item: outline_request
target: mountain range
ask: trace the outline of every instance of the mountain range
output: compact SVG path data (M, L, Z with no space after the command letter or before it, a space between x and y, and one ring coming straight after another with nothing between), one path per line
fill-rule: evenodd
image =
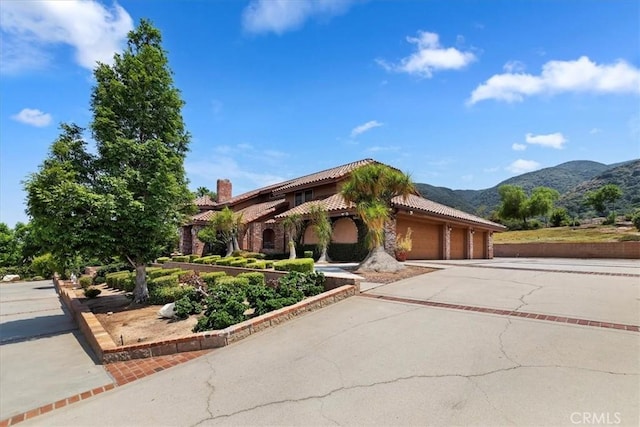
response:
M418 191L426 198L479 216L488 217L492 211L496 211L500 203L498 188L503 185L508 184L522 187L528 195L534 187L548 187L557 190L561 195L555 206L567 208L571 215L580 217L588 214L591 208L584 205L585 194L590 191L596 190L606 184L614 184L619 186L622 191L622 198L616 202L616 210L620 213L631 212L635 209L640 208L640 158L629 161L607 165L599 162L582 160L563 163L559 165L530 172L507 179L490 188L478 190L455 190L444 187L437 187L421 183L416 184Z

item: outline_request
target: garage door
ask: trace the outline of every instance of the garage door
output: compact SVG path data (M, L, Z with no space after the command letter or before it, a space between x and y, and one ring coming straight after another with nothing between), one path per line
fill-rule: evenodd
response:
M483 232L476 230L473 236L473 259L482 259L486 257L485 252L486 232Z
M465 259L465 248L466 234L467 230L460 228L454 228L451 230L450 243L450 255L451 259Z
M408 255L408 259L442 259L441 246L441 225L428 223L407 219L399 219L397 223L397 230L398 234L406 235L407 228L411 226L412 232L412 250Z

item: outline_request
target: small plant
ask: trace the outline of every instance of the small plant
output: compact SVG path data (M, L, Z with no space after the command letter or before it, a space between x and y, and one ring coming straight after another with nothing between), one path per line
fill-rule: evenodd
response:
M397 261L406 261L407 255L412 249L412 237L411 239L412 232L412 228L408 227L405 235L403 238L402 234L399 234L396 239L396 246L395 253Z
M79 279L79 283L81 287L85 290L87 290L93 283L93 278L90 276L81 276Z
M638 231L640 231L640 210L633 215L632 220L633 225L635 226Z
M171 261L171 258L167 257L160 257L156 259L157 263L163 264L167 262Z
M202 306L198 301L193 301L190 295L186 295L181 298L175 302L175 314L177 318L181 319L185 319L189 317L189 315L202 313Z
M288 271L309 272L313 272L314 268L314 263L313 259L307 258L303 258L301 259L291 259L278 261L273 264L274 269L278 271Z
M304 254L304 258L311 258L312 260L313 256L313 251L304 251L303 254Z
M99 289L92 287L88 287L84 292L85 296L90 299L96 298L102 291Z

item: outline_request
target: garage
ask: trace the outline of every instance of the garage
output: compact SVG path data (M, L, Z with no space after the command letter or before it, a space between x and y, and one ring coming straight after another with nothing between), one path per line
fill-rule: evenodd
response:
M482 259L486 256L485 252L486 244L486 232L483 232L476 230L473 236L473 259Z
M408 259L442 259L442 250L441 252L442 240L442 225L406 218L399 218L397 224L397 231L398 235L406 236L407 227L412 229L412 250L408 255Z
M451 229L450 236L450 259L465 259L466 245L466 236L467 230L462 228L457 228L455 227Z

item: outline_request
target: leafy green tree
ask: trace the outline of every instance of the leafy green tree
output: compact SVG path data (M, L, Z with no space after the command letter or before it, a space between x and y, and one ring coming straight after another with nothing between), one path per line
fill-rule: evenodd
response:
M622 197L622 191L619 186L612 184L607 184L595 191L589 192L585 195L585 204L592 207L601 215L605 215L607 210L607 205L611 204L610 209L611 212L615 211L615 202Z
M204 242L212 244L218 241L223 242L227 247L227 252L225 256L231 256L237 245L237 237L242 221L242 216L233 212L229 207L225 207L224 209L216 213L211 220L209 225L198 232L198 238Z
M4 223L0 223L0 267L18 266L20 263L20 251L17 240L16 241L14 230L8 227L8 225Z
M341 194L346 203L354 203L357 212L367 227L370 252L358 268L364 271L397 271L403 267L390 255L384 249L385 234L384 236L385 225L392 219L392 199L398 196L407 197L415 191L415 187L409 175L385 165L375 163L363 166L353 171L349 179L342 187Z
M30 176L26 183L28 212L45 240L52 243L51 250L55 258L72 259L78 253L105 257L116 255L128 260L136 269L135 302L144 302L148 299L145 265L157 257L171 242L185 214L192 209L192 196L187 187L184 164L190 138L185 129L181 113L183 103L178 90L174 85L166 54L161 45L161 33L148 21L142 20L137 28L129 33L127 46L123 53L114 55L114 65L99 63L93 74L96 82L91 98L93 117L91 128L97 149L97 155L89 154L82 136L82 129L75 125L62 125L62 134L52 146L50 154L37 173Z
M558 191L554 189L546 187L538 187L533 189L532 193L527 202L527 213L529 217L541 216L545 218L545 224L547 219L554 207L554 203L559 199L560 195Z
M289 259L296 259L297 256L296 251L295 242L299 237L302 230L303 222L302 217L298 214L294 213L294 214L288 216L283 220L282 225L286 232L289 237L288 248L289 246Z
M194 193L194 195L197 199L197 197L202 197L208 195L214 202L217 198L216 192L212 191L206 187L202 186L199 186Z
M555 208L551 214L550 218L550 222L552 227L559 227L568 223L571 219L569 216L568 211L564 208Z
M498 216L503 219L508 219L521 220L524 227L528 227L527 219L532 217L541 216L547 217L553 209L555 201L559 198L559 194L556 190L546 187L538 187L534 188L530 197L528 197L523 188L519 186L505 184L499 187L498 191L501 199L501 203L498 209Z
M314 229L318 242L318 247L320 251L320 256L317 263L327 263L328 261L327 249L331 240L332 230L332 226L327 212L321 204L315 204L311 206L310 213L311 225Z

